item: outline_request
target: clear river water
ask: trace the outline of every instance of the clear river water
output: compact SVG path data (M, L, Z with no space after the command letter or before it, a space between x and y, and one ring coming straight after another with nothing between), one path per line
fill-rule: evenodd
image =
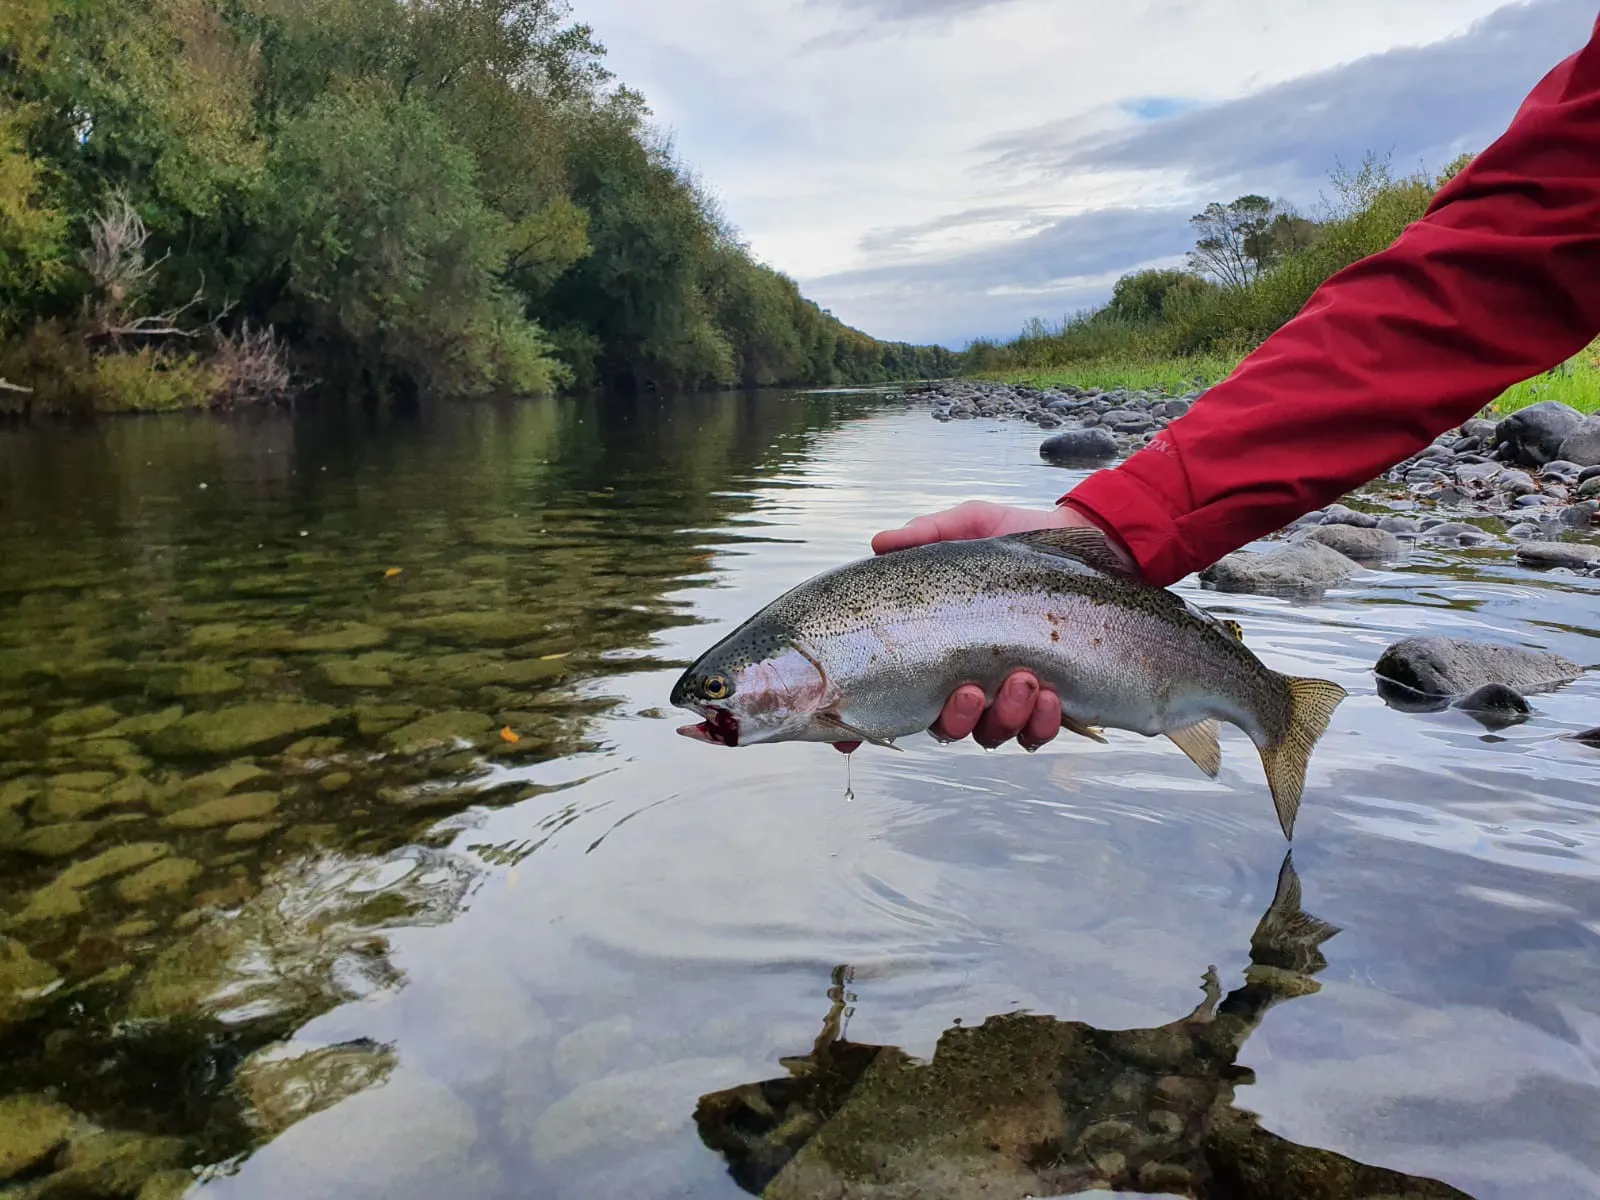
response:
M1314 756L1290 865L1254 749L1228 728L1221 777L1208 781L1171 743L1110 731L1106 746L1065 735L1037 754L915 739L845 758L823 745L716 748L678 736L667 694L682 665L787 586L865 552L874 531L969 497L1046 506L1080 475L1042 463L1030 425L935 421L889 391L468 404L401 418L360 413L175 417L0 428L0 1196L263 1197L936 1197L1058 1195L1600 1197L1600 751L1565 736L1600 723L1600 678L1536 697L1530 721L1493 732L1460 712L1399 713L1376 695L1371 667L1388 643L1420 632L1507 639L1600 664L1600 580L1523 570L1503 551L1427 550L1307 601L1178 589L1243 626L1247 643L1274 669L1338 680L1351 692Z

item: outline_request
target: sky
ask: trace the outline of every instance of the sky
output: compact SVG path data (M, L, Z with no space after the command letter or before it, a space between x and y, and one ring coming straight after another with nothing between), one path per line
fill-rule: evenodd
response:
M641 91L682 158L708 186L757 258L796 279L804 292L842 320L880 338L962 347L973 337L1011 337L1033 316L1052 321L1106 300L1118 276L1144 267L1179 265L1193 240L1187 218L1207 203L1251 192L1285 198L1314 216L1336 164L1356 166L1367 151L1389 156L1394 171L1438 170L1463 151L1478 151L1503 132L1523 97L1555 64L1584 45L1600 10L1600 0L875 0L575 0L574 16L592 26L620 80Z

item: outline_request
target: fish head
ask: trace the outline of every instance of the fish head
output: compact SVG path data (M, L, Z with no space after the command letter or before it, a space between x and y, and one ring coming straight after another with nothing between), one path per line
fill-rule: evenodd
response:
M815 740L813 716L830 708L836 699L817 660L788 640L769 640L754 654L736 642L713 648L681 676L671 692L671 704L699 713L703 719L699 724L681 727L677 732L694 739L732 747L790 740Z

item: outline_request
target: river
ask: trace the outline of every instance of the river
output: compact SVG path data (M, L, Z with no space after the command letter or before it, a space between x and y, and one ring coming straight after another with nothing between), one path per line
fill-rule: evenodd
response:
M1081 475L1040 462L1036 429L987 421L938 423L888 390L454 405L404 417L356 412L164 417L0 428L0 1195L624 1197L1023 1195L1042 1177L1068 1191L1231 1196L1316 1194L1576 1198L1600 1191L1600 752L1563 736L1600 723L1595 678L1537 697L1531 721L1493 732L1461 713L1401 714L1377 697L1371 667L1388 643L1419 631L1512 640L1600 663L1600 580L1524 571L1499 552L1424 549L1310 602L1178 589L1243 625L1248 644L1274 669L1337 680L1352 692L1314 756L1290 865L1253 748L1229 728L1220 778L1208 781L1168 742L1112 732L1106 746L1065 735L1037 754L907 739L903 753L791 744L731 750L679 738L666 695L685 662L787 585L864 552L874 530L969 497L1045 505Z

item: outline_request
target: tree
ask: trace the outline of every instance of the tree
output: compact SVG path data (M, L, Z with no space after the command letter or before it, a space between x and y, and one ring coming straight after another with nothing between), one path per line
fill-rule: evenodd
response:
M1188 256L1190 269L1230 287L1248 287L1268 268L1284 255L1310 242L1310 223L1298 215L1289 204L1250 193L1226 205L1214 202L1189 220L1199 235L1194 249Z

